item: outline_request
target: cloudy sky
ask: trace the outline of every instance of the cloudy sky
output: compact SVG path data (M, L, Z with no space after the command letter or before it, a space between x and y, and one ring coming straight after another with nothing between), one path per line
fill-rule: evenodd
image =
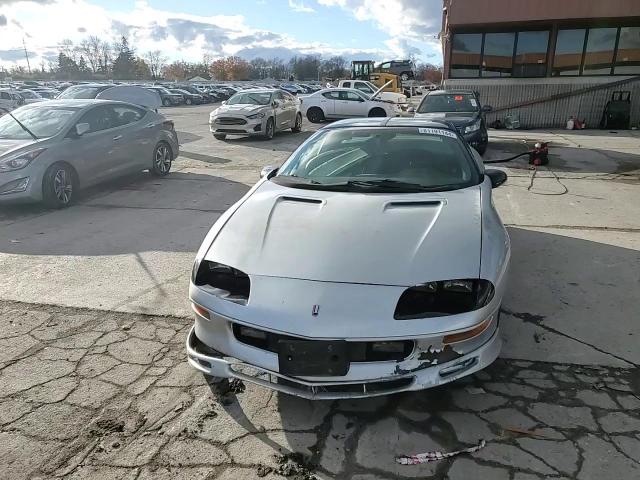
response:
M237 54L248 59L258 56L288 58L295 54L316 53L326 56L340 54L350 59L356 58L381 60L406 57L411 54L426 62L441 63L440 46L435 37L440 29L442 0L148 0L0 0L0 65L7 67L17 64L26 65L22 45L24 38L33 66L55 58L61 41L67 39L78 42L90 35L96 35L108 40L112 40L125 33L139 53L160 49L171 59L200 61L205 53L215 57Z

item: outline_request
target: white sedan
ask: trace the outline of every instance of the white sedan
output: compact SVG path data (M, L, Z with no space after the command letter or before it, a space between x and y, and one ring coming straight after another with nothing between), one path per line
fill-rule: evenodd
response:
M302 102L301 109L303 114L307 116L308 120L313 123L317 123L331 119L341 119L359 117L392 117L399 116L402 110L397 103L377 98L382 89L377 90L373 95L369 96L358 90L347 88L327 88L306 96L299 96Z
M321 129L304 142L279 169L266 168L260 181L213 225L200 248L194 264L189 293L196 322L185 343L190 364L210 377L237 378L298 396L321 399L370 396L431 388L476 372L493 362L500 352L499 317L510 256L510 239L492 203L492 189L506 181L505 172L484 168L481 157L468 146L451 125L414 118L374 118L339 121Z

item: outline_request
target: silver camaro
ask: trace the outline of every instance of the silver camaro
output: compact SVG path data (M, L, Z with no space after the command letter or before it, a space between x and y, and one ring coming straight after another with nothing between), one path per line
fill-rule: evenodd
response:
M306 398L362 397L430 388L476 372L493 362L500 352L499 311L505 289L511 241L492 203L492 190L507 180L504 171L485 169L481 159L450 125L418 119L372 118L337 122L323 128L303 143L279 169L266 170L261 180L214 224L196 256L190 287L190 298L195 314L195 324L188 336L186 348L191 365L208 376L240 379Z
M172 122L150 109L129 103L104 100L87 99L83 100L53 100L26 105L9 113L0 111L0 203L41 201L50 207L58 208L67 206L74 200L79 189L130 173L147 169L158 176L169 174L172 161L179 153L177 136Z

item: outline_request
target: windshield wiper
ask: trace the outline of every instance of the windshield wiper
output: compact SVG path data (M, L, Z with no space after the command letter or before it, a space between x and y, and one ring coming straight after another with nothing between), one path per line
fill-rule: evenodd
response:
M400 189L418 189L422 190L431 188L424 185L415 183L398 181L390 179L383 179L379 180L351 180L346 182L346 185L360 187L378 187Z
M34 139L32 140L38 140L38 137L36 136L24 125L8 110L3 108L3 109L6 113L8 115L15 120L18 125Z

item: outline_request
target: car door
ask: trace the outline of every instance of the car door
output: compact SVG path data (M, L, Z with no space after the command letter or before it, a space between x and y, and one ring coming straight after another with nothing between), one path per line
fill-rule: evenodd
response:
M111 131L114 144L113 148L112 171L113 175L120 175L147 168L151 165L152 157L156 142L157 132L161 126L156 122L150 121L144 122L148 112L142 108L124 104L113 104L109 106L112 110L112 114L114 121L114 127Z
M335 104L338 99L338 92L333 90L326 92L322 93L318 102L319 106L323 111L326 117L333 117L337 116L336 111Z
M344 117L356 117L367 116L368 112L366 103L363 98L354 92L350 91L339 91L339 99L336 103L336 111L340 110L340 115Z
M283 130L291 126L291 119L290 112L289 108L285 99L285 93L281 91L278 91L273 93L273 99L275 103L274 111L276 127L277 130Z
M76 168L83 186L95 184L113 176L115 146L113 128L113 114L109 105L96 105L85 112L71 128L65 140L68 144L68 161ZM80 124L88 124L90 129L79 138L76 134L76 126Z
M285 99L285 103L289 120L289 126L292 127L295 123L295 121L298 109L298 99L294 96L285 92L283 94Z

